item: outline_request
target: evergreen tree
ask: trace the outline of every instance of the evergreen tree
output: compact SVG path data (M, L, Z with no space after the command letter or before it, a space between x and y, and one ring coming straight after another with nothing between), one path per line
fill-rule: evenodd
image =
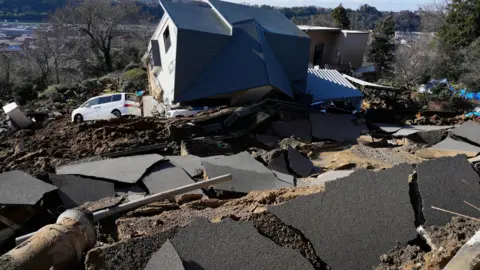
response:
M468 46L480 36L480 0L452 0L450 4L447 7L447 14L445 22L438 34L444 44L453 49L459 49Z
M369 61L373 62L376 66L378 72L383 76L391 74L392 70L392 65L394 61L394 52L395 46L394 42L395 28L394 20L392 15L389 16L377 22L376 28L373 32L372 39L368 52Z
M339 27L343 29L349 29L350 27L350 21L347 15L346 9L344 8L342 4L339 5L339 6L334 9L333 10L331 15L337 27Z

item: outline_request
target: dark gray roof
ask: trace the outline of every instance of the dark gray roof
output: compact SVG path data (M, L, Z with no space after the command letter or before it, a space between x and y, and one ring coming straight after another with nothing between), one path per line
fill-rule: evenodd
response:
M270 32L278 33L286 35L290 35L302 37L306 37L308 36L289 20L276 10L270 9L266 9L228 2L215 0L210 0L211 5L218 10L221 15L232 25L250 19L254 19L267 29Z
M250 20L237 24L233 30L233 38L223 50L206 66L204 70L190 86L180 95L175 97L175 101L179 102L210 97L258 87L269 86L273 86L289 96L293 96L293 92L288 78L266 39L264 35L265 29L254 20ZM179 81L181 76L177 76ZM182 42L180 38L178 43Z
M226 35L230 35L230 29L215 12L212 8L208 7L199 6L195 4L173 3L160 0L160 2L163 6L166 12L179 29L186 29L205 32Z
M10 171L0 174L0 204L34 205L42 198L44 194L57 189L55 186L51 185L20 171Z

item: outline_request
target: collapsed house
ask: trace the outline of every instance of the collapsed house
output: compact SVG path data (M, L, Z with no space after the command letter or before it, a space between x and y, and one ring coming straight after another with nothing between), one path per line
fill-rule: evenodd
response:
M160 1L165 12L148 48L148 64L150 93L168 106L174 106L178 103L193 105L244 103L250 101L255 101L267 96L293 99L296 94L305 94L306 86L310 38L289 20L275 10L264 9L215 0L200 4L188 4Z

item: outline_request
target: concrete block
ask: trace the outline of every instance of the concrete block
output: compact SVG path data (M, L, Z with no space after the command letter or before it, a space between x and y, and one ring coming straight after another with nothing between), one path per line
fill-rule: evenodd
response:
M16 204L21 205L34 205L47 193L55 190L58 188L50 184L46 183L23 172L14 170L14 171L5 172L0 174L0 204L7 205L12 205Z
M61 166L56 169L57 174L62 174L60 175L68 174L107 179L120 182L129 183L134 183L138 181L151 166L165 159L163 156L156 154L151 154L145 155L123 157L96 161L71 165Z
M313 164L308 158L304 157L301 153L289 146L288 149L288 159L290 167L294 172L303 177L308 177L313 168Z
M303 257L299 252L289 248L279 246L272 241L258 233L251 223L239 222L229 220L225 220L220 223L211 223L205 219L198 219L193 222L186 228L179 231L178 236L172 240L173 245L184 263L185 269L293 269L314 269L308 260Z
M420 224L442 226L451 221L452 215L444 212L432 209L432 206L474 217L478 216L478 210L466 204L465 201L476 206L480 206L480 178L477 172L473 168L466 157L462 156L457 156L453 157L444 157L423 162L417 165L417 179L418 189L421 197L424 220L419 220Z
M320 259L334 269L371 269L380 263L380 256L400 243L406 243L416 237L416 232L414 224L414 213L410 202L408 180L409 175L412 171L411 165L403 164L384 171L376 172L365 170L359 170L347 177L325 183L325 192L301 197L277 206L269 206L267 210L279 218L287 225L301 231L312 243Z
M262 164L254 159L248 152L242 152L238 154L230 156L222 156L210 157L202 159L202 164L208 179L226 174L232 174L234 180L214 186L214 189L221 190L245 193L255 190L266 190L284 187L291 187L291 185L278 180L272 172Z

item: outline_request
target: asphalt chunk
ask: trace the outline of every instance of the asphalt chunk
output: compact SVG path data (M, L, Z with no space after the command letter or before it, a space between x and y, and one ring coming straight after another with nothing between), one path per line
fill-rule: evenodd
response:
M288 138L293 136L301 140L301 141L310 142L312 141L312 126L309 120L297 120L295 121L281 121L273 122L272 125L273 130L276 135L282 138Z
M190 176L191 177L195 177L201 175L203 172L203 168L201 164L201 158L197 156L193 155L187 155L183 156L166 156L172 164L176 165L175 166L183 168Z
M68 174L107 179L125 183L136 183L152 165L165 159L163 156L156 154L147 154L149 155L144 155L124 157L96 161L71 165L61 166L56 169L57 174Z
M364 170L356 171L349 176L325 183L326 192L301 197L277 206L269 206L268 211L272 213L286 224L302 232L313 245L319 258L333 269L370 269L380 263L380 256L400 243L406 243L416 237L414 222L414 212L410 203L408 180L409 174L413 171L409 164L401 164L385 171L375 172Z
M301 154L301 153L289 146L288 149L288 158L290 167L294 172L303 177L305 177L309 176L313 168L313 163L307 158Z
M251 223L241 222L237 222L230 220L225 220L220 223L211 223L205 219L198 219L193 222L186 228L180 230L178 236L172 240L173 245L180 256L186 269L313 269L313 266L298 252L294 250L276 245L274 242L259 234Z
M456 136L463 138L477 145L480 145L480 124L476 123L472 121L469 121L465 123L454 129L453 129L452 133Z
M59 175L51 174L49 177L53 184L58 187L60 199L67 208L72 208L83 204L87 202L92 202L108 197L114 197L115 195L114 184L110 182L81 177L73 175Z
M480 178L466 157L460 155L453 157L444 157L432 160L426 161L417 165L417 183L421 198L423 211L423 215L425 219L424 224L441 226L446 224L451 221L452 215L432 208L435 207L474 217L478 216L479 211L465 203L466 202L478 207L480 204Z
M34 205L42 198L44 194L57 189L58 188L31 176L21 171L14 170L14 171L5 172L0 174L0 204L11 205L17 204L18 205Z
M152 173L148 175L142 180L148 190L150 194L154 194L159 193L180 187L195 183L183 169L178 167L173 167L160 170ZM203 193L200 189L198 190L189 192L190 194L194 193L199 194L203 197Z
M202 159L202 164L205 169L205 172L208 178L212 178L227 174L232 174L232 181L215 185L213 189L245 193L255 190L266 190L287 187L292 187L292 185L282 181L277 180L273 172L257 161L247 152L242 152L238 154L230 156L218 156Z

